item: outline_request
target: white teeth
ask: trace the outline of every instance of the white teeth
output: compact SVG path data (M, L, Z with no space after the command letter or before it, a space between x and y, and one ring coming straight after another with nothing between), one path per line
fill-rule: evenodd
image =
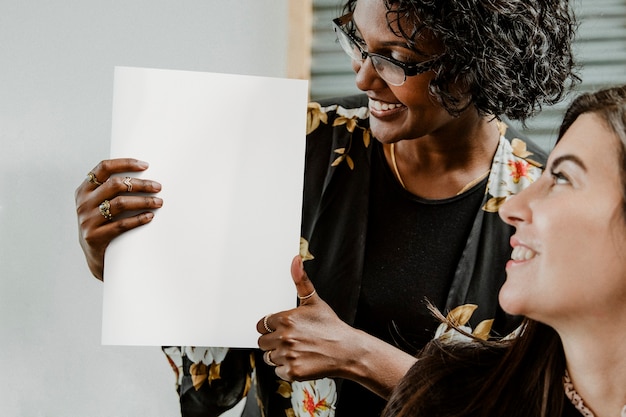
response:
M536 253L532 250L526 247L522 246L516 246L513 250L511 255L511 259L516 261L520 261L529 260L535 257Z
M382 111L392 110L396 108L402 107L402 104L398 103L385 103L378 101L370 99L370 105L373 109L377 110Z

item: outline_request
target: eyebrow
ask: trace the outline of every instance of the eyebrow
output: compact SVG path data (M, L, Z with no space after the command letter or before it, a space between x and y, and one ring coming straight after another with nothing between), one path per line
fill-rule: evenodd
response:
M381 42L382 46L387 47L397 46L422 56L427 57L427 56L424 52L411 47L406 41L397 40L399 41L393 41L387 41ZM360 30L358 26L354 20L352 20L354 27L356 33L358 33L360 39L363 40L362 36ZM364 41L363 42L363 46L367 46Z
M574 155L570 154L568 154L556 158L552 163L551 165L551 169L555 169L556 168L561 164L567 161L569 161L579 166L583 171L587 172L587 168L583 161L578 157Z

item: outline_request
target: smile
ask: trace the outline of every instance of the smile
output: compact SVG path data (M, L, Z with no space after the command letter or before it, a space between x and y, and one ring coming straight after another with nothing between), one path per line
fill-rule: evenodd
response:
M512 251L511 258L514 261L526 261L531 259L535 257L537 253L529 248L522 246L515 246Z
M378 111L387 111L396 109L402 107L404 107L404 105L400 103L390 103L374 100L370 98L369 101L369 105L370 109Z

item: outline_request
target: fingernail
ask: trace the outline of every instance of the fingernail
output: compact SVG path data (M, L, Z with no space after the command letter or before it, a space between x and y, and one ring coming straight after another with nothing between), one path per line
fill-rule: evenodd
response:
M137 163L140 168L147 169L149 167L149 163L144 161L138 160Z

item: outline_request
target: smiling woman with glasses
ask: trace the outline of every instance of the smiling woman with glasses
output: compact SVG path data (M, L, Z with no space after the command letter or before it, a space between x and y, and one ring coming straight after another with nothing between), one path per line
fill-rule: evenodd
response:
M521 319L505 314L498 304L497 293L504 280L511 228L498 218L498 208L506 198L517 193L540 177L546 154L532 142L519 137L501 121L506 118L525 120L545 106L560 101L576 79L571 44L576 24L567 0L346 0L341 16L328 25L351 60L356 85L364 94L309 103L308 110L300 254L290 267L300 306L287 311L271 312L257 322L259 350L198 347L168 347L163 349L175 369L183 416L216 416L247 396L246 416L379 416L392 389L415 362L414 354L432 338L438 325L425 304L426 299L443 312L465 303L477 306L468 325L502 335L519 325ZM125 231L151 222L162 200L152 195L161 189L155 181L132 179L133 194L107 180L114 173L144 171L147 165L134 160L118 159L101 162L76 192L81 245L92 273L101 279L105 251L110 242ZM99 208L105 197L112 204L105 218ZM276 128L280 130L281 108L276 109ZM189 207L189 212L202 214L202 207Z

